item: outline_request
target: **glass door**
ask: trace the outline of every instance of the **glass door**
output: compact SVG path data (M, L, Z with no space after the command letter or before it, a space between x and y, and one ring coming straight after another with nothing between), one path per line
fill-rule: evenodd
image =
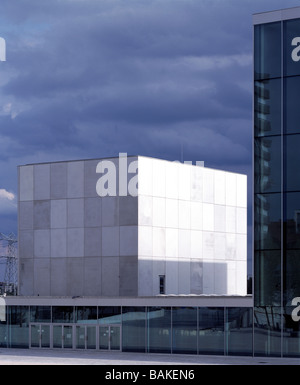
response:
M104 326L100 326L99 329L99 349L102 350L109 350L120 351L121 349L121 327L118 325L108 325Z
M109 339L110 331L109 326L100 326L99 329L99 349L102 350L109 350Z
M73 325L53 325L53 348L66 349L72 349L73 347Z
M70 349L74 348L73 347L73 326L68 325L64 325L63 328L63 348Z
M85 326L76 326L76 349L85 349L86 336L85 335Z
M86 326L86 349L96 349L96 326Z
M33 324L31 325L30 326L30 347L33 348L50 348L50 325L40 324Z
M76 349L96 349L96 326L89 326L79 325L81 326L76 326Z
M30 347L33 348L50 348L50 325L46 324L31 324L30 331L31 334L30 339Z
M30 347L33 348L39 348L40 346L40 325L31 325L31 330L30 328L31 334L31 342Z
M50 325L41 324L41 348L50 348Z
M120 339L121 335L120 330L120 326L110 326L110 350L115 350L119 351L121 348Z
M53 325L53 348L57 348L61 349L63 347L62 330L62 325Z

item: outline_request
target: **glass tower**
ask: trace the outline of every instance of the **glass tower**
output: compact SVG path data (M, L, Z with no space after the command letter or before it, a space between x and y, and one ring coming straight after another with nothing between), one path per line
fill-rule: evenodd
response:
M300 332L299 323L292 318L293 307L292 302L294 298L300 297L300 8L254 15L254 306L254 355L300 357Z

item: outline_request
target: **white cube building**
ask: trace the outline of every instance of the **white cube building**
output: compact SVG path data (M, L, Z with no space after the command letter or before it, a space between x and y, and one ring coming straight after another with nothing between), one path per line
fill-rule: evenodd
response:
M247 295L247 177L243 175L174 162L138 156L128 157L72 161L19 166L19 294L25 296L144 296L192 294Z

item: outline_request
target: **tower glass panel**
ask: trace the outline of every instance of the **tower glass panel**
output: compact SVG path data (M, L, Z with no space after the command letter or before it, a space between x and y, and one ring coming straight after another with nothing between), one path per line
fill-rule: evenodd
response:
M254 30L254 191L254 302L255 306L254 355L263 355L300 356L300 345L299 322L295 322L291 316L294 308L291 302L300 295L300 146L300 8L295 8L295 19L290 19L291 12L286 14L284 10L279 13L258 16ZM280 13L282 20L277 20Z

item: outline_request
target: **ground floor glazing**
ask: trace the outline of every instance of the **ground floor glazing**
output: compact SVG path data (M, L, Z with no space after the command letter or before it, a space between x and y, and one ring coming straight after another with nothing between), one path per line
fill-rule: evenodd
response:
M249 356L300 357L300 338L299 323L292 322L290 308L283 312L278 307L177 307L105 306L6 306L6 320L0 323L0 348L7 348L76 349L152 353L186 354L224 355Z

